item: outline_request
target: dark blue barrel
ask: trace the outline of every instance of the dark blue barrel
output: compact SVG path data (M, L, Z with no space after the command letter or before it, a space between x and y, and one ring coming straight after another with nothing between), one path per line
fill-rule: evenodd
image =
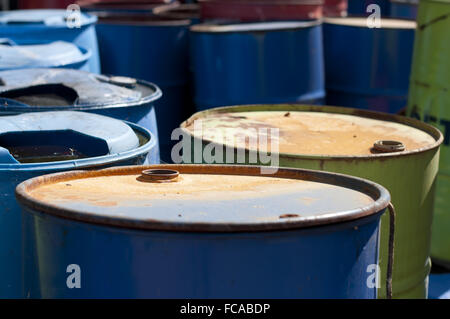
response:
M383 187L361 179L315 171L292 169L280 169L272 175L263 175L264 168L256 166L155 165L151 166L118 168L89 172L77 172L34 178L18 186L16 196L23 206L24 217L34 230L42 297L47 298L326 298L377 298L376 277L378 257L380 217L389 203L389 194Z
M88 61L92 53L88 50L77 46L71 43L62 41L58 41L45 44L40 44L18 45L9 39L0 39L0 71L6 70L30 68L65 68L78 69L88 71L89 69Z
M95 24L98 19L94 16L82 13L70 13L66 10L46 9L38 10L26 10L8 11L0 12L0 38L8 38L19 44L29 44L58 41L59 40L73 43L81 47L91 51L91 57L89 61L89 71L96 73L100 73L100 65Z
M217 106L247 104L296 102L313 103L321 100L325 97L322 34L321 23L316 20L306 22L277 22L224 25L201 24L191 27L191 69L194 75L194 82L195 90L194 97L196 108L202 110Z
M156 141L148 130L136 125L94 114L68 111L42 112L0 117L0 261L0 298L17 298L31 296L36 296L37 270L33 256L27 253L22 256L22 222L21 215L14 196L14 190L17 184L32 177L55 172L77 169L99 168L118 165L134 165L158 161L154 157ZM25 265L30 267L27 271L21 272ZM23 287L33 287L23 292Z
M394 18L399 18L416 20L419 0L391 0L390 15Z
M353 16L351 15L362 16L369 15L373 12L367 12L367 7L372 4L377 4L380 8L380 12L382 16L389 16L390 12L391 6L390 0L348 0L348 10L347 8L348 15Z
M6 115L22 113L44 111L73 110L82 111L104 115L138 124L151 131L157 141L158 137L154 103L163 94L156 85L143 81L125 77L99 75L82 71L65 69L29 69L25 70L0 71L0 78L4 84L0 88L0 115ZM159 145L156 150L159 157Z
M140 14L114 14L110 12L98 12L99 20L97 28L103 71L108 74L120 75L138 78L156 83L162 90L163 96L156 104L156 114L158 122L160 146L163 160L169 161L172 144L171 135L173 130L188 116L193 112L190 95L188 65L188 30L191 20L175 20Z
M152 10L153 14L159 17L173 19L183 20L190 19L192 24L197 24L201 22L200 5L193 3L173 3L171 4L161 5L156 7Z
M394 113L398 112L406 107L414 43L414 38L416 23L410 20L381 19L381 28L368 28L366 18L352 17L354 18L329 18L324 21L324 42L327 96L327 105L343 106Z

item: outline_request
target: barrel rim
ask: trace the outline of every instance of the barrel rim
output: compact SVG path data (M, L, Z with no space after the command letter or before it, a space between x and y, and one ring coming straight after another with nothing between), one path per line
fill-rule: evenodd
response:
M154 92L142 98L138 101L129 102L109 103L85 104L71 105L66 107L62 107L57 105L51 106L45 106L33 107L17 105L12 106L8 105L8 107L0 106L0 112L9 113L7 112L17 113L15 112L26 113L32 112L51 111L60 111L64 110L71 111L87 111L103 109L110 109L126 107L134 107L152 103L161 98L163 94L161 89L156 84L143 80L137 79L137 84L151 88ZM50 70L53 68L32 68L35 69L46 69ZM5 71L17 71L14 69L10 70L2 70ZM84 72L86 71L76 70L75 71ZM103 75L99 75L100 77Z
M43 185L73 180L79 178L125 175L139 175L143 170L152 169L173 169L185 174L219 174L249 176L260 176L260 166L232 165L186 165L162 164L161 165L131 166L111 168L94 171L76 171L46 175L30 179L18 185L16 189L16 196L21 205L35 212L44 213L60 218L104 226L157 231L221 233L248 232L260 232L290 230L300 229L318 226L330 225L357 220L383 213L390 202L390 194L383 186L364 179L341 174L302 169L286 168L279 168L276 174L266 176L272 177L304 180L340 186L348 188L370 196L374 201L369 205L337 213L331 213L318 216L302 217L293 218L283 223L269 222L255 224L249 223L230 223L226 224L216 223L194 223L159 221L148 219L135 219L123 217L115 217L101 216L87 212L80 212L73 209L62 208L56 205L38 200L32 197L28 192Z
M21 24L14 24L0 23L0 28L11 28L24 29L26 28L35 30L46 29L66 29L71 30L65 24L53 25L36 25L27 23ZM98 21L97 16L91 14L86 12L80 12L86 18L81 20L81 28L84 28L95 25ZM26 12L24 13L35 11L33 12L46 11L51 11L56 13L65 14L67 10L63 9L55 9L50 8L48 9L24 9L4 11L0 13L0 17L1 16L6 13L13 12ZM74 30L79 30L78 28Z
M348 16L346 17L327 17L323 18L323 24L326 25L339 26L352 28L365 29L369 31L369 32L373 32L374 29L368 28L366 24L358 25L345 23L345 21L349 21L363 19L368 19L364 16ZM403 26L395 27L391 25L383 25L379 28L375 28L375 30L415 30L417 27L417 22L413 20L404 18L388 17L383 17L379 19L382 21L396 21L407 22L412 26ZM343 21L343 24L337 21Z
M147 143L131 150L126 151L114 154L108 154L103 156L91 157L82 159L51 162L36 163L0 164L0 172L11 171L19 171L21 172L41 170L59 170L92 168L98 166L102 166L114 164L128 160L141 154L147 154L157 146L158 141L151 131L139 125L126 121L122 121L126 124L131 127L133 131L144 135L149 139Z
M146 12L138 12L140 13L132 12L131 13L125 12L101 11L92 11L90 13L98 18L97 25L109 25L147 27L187 27L191 25L191 20L186 18L182 19L166 17L152 14L152 11ZM137 17L145 17L149 19L148 21L132 20ZM107 20L111 17L115 17L119 20Z
M220 24L208 23L197 24L190 27L190 31L196 33L226 34L231 33L242 33L265 32L273 32L306 29L304 28L314 27L322 25L322 19L316 19L318 20L290 21L277 21L255 22L248 22L240 23L236 22Z
M194 114L180 125L182 132L193 138L197 138L186 128L187 124L208 114L215 113L233 113L259 111L269 112L274 111L291 111L329 113L356 116L390 122L394 122L412 127L428 134L435 139L435 142L425 147L401 152L384 153L365 155L328 155L324 154L320 155L298 154L290 153L279 153L280 158L284 158L314 160L343 160L347 161L354 160L371 160L381 158L387 158L403 156L407 156L428 151L434 149L439 148L444 139L442 132L433 126L413 118L373 111L335 106L323 106L299 104L257 104L255 105L247 105L229 106L214 108L198 112ZM213 145L223 145L207 139L203 139L200 141ZM234 151L238 151L250 152L248 148L233 147ZM263 109L260 107L270 107L270 109Z

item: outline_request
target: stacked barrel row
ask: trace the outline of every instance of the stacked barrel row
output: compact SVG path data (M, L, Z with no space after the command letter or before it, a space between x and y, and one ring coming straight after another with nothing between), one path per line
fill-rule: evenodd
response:
M9 57L2 71L0 94L5 131L0 134L0 170L8 177L1 194L6 198L1 223L5 239L0 251L3 264L0 292L3 297L86 298L112 297L245 298L422 298L427 297L432 216L439 160L439 147L446 136L432 126L415 119L393 114L406 108L415 29L420 30L414 21L382 18L379 27L369 28L367 23L375 20L358 17L346 18L347 1L204 1L183 6L175 2L161 7L161 1L79 1L84 12L73 20L70 12L49 10L7 12L0 16L3 37L9 39L1 48ZM235 143L241 134L252 137L260 129L280 131L274 138L279 148L270 151L273 161L252 160L261 149ZM417 90L410 93L413 115L439 126L442 122L437 106L430 114L429 103L445 103L445 95L430 100L430 92ZM159 164L160 154L165 162L185 162L181 165L139 166L98 171L63 173L29 180L17 187L17 199L23 207L23 216L12 194L16 185L26 179L51 172L130 164ZM80 290L67 287L67 267L74 264L90 271ZM177 161L172 132L181 125L182 136L194 147L184 149ZM415 3L375 1L383 16L392 14L395 4L415 8ZM210 166L198 164L269 164L285 167L266 174L263 167ZM431 11L448 9L445 3L437 10L435 0L421 4L425 26ZM415 64L422 66L429 62L418 62L428 35L416 38ZM366 284L374 266L379 266L381 287ZM220 145L235 155L244 154L244 161L228 160L228 154L217 153ZM438 179L438 194L445 195L445 176ZM348 14L371 15L367 10L353 12L352 1L348 2ZM438 228L438 247L445 239L443 222ZM429 87L438 90L445 84L430 78ZM432 256L445 265L445 254ZM204 156L214 145L213 159ZM324 102L354 109L323 106ZM80 21L80 28L69 26Z

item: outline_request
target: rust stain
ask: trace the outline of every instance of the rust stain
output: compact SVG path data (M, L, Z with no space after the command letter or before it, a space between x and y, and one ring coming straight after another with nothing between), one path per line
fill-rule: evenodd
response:
M300 215L296 214L283 214L285 215L280 215L279 217L280 219L295 218L300 217Z
M443 15L442 15L435 18L426 23L419 25L418 28L421 32L422 31L431 26L441 21L445 20L450 17L450 13L447 14Z

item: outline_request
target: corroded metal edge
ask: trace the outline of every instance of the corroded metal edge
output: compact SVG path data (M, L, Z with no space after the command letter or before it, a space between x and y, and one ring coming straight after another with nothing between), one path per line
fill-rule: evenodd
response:
M295 179L323 183L345 187L366 194L375 201L366 207L338 213L332 213L319 216L292 218L282 223L278 222L270 222L258 224L189 223L183 222L163 222L150 219L142 220L101 216L87 212L81 212L70 209L63 209L53 204L37 200L30 195L30 191L45 185L82 178L88 178L106 176L131 175L139 175L143 170L152 169L169 169L176 170L183 174L217 174L251 176L260 176L261 166L217 165L167 165L132 166L91 171L76 171L46 175L28 180L20 184L16 189L16 197L19 202L30 211L47 214L66 219L107 226L136 229L164 231L191 232L255 232L289 230L346 222L383 213L390 202L390 196L387 190L380 185L363 179L340 174L301 169L279 168L277 173L265 176L269 177Z
M197 112L179 126L185 135L198 140L186 127L193 121L206 117L211 114L250 112L261 112L280 111L285 112L290 111L326 113L347 115L351 115L365 118L378 120L397 123L409 126L425 132L435 139L435 143L429 145L429 146L408 151L362 155L343 155L339 156L335 155L331 156L285 153L278 154L283 158L313 160L340 160L344 161L357 160L372 160L377 158L384 159L401 156L408 156L436 149L438 149L443 142L443 135L440 130L435 127L413 118L373 111L334 106L324 106L297 104L263 104L259 105L248 105L228 106L209 109L205 111ZM207 139L202 139L201 142L213 145L223 145ZM232 149L236 152L240 151L251 152L248 148L241 148L235 147Z

